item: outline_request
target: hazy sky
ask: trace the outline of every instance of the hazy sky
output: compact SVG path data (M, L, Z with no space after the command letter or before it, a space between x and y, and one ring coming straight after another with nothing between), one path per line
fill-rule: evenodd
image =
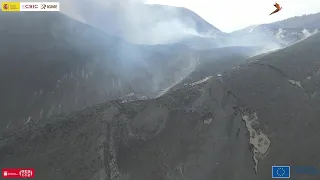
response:
M276 8L272 5L276 2L272 0L146 0L147 3L152 4L162 4L188 8L195 12L216 27L225 32L229 32L243 28L251 25L272 22L284 19L295 16L320 12L320 0L280 0L276 1L284 8L280 12L270 16L268 15Z

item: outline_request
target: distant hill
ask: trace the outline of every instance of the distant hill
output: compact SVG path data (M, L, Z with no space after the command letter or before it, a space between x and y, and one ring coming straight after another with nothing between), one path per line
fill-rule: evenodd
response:
M191 10L185 8L162 5L153 5L138 3L116 3L105 5L105 6L93 3L88 4L86 1L76 1L73 8L77 9L77 14L75 18L79 17L82 20L88 24L110 34L117 36L134 43L145 44L159 44L175 42L188 35L196 35L200 34L207 35L214 35L218 33L222 33L219 29L213 26ZM71 14L66 11L65 14ZM88 9L92 9L89 12Z
M320 13L315 13L317 14L313 14L298 16L292 17L287 19L269 24L271 26L275 28L288 28L293 29L297 28L314 29L320 29Z
M77 1L74 6L78 11L76 16L83 21L110 34L120 37L130 42L141 44L159 44L176 43L185 45L197 49L201 49L234 46L258 46L263 47L267 50L277 49L291 44L300 40L316 32L319 27L319 14L296 17L274 23L251 26L242 30L231 33L226 33L222 32L195 13L188 9L180 7L175 7L163 5L152 5L140 3L128 3L131 1L126 1L119 3L110 3L107 5L99 5L99 3L93 3L89 4L84 1Z
M294 17L280 21L268 24L254 25L243 29L238 31L232 32L228 37L228 44L255 45L263 46L264 45L268 48L278 48L290 45L319 31L320 29L320 13L316 13L318 14L313 14Z

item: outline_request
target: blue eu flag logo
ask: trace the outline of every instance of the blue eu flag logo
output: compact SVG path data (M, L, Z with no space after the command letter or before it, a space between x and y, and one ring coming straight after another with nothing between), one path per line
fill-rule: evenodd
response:
M272 166L272 178L290 178L290 166Z

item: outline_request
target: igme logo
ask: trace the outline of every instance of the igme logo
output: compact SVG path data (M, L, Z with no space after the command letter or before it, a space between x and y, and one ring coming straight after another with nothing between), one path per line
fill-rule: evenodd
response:
M46 9L46 4L41 4L41 9Z
M45 4L42 4L41 7L41 9L58 9L58 5L56 4L47 4L49 5Z

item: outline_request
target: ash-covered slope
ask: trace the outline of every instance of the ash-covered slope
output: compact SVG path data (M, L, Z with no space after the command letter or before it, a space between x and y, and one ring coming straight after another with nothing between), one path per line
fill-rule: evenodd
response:
M155 96L160 91L191 72L196 65L197 57L184 46L174 45L168 45L146 46L130 44L118 38L108 35L85 24L80 23L60 13L44 13L1 13L0 20L1 43L0 54L0 79L1 83L0 94L0 129L10 128L18 122L23 124L30 119L36 120L42 117L48 117L54 114L80 109L88 105L99 103L132 93L142 96Z
M320 148L318 144L320 123L319 71L320 67L320 34L316 34L294 45L270 54L250 59L251 62L223 73L219 76L214 76L166 94L156 99L123 103L114 101L92 107L79 111L33 122L25 129L1 136L0 159L0 167L32 167L36 169L36 179L45 179L112 180L116 179L139 180L143 179L162 180L168 179L229 180L266 180L271 178L271 165L294 165L317 166ZM316 176L299 176L292 172L291 177L305 180L316 179Z
M318 14L313 14L294 17L290 18L280 21L268 24L254 25L238 31L231 33L228 38L228 43L238 45L236 44L249 45L264 46L269 49L274 49L284 47L290 45L311 35L319 31L320 27L320 13L316 13Z
M247 62L250 58L250 54L253 55L261 49L254 47L225 47L223 48L219 48L208 50L201 50L196 53L199 58L199 62L197 68L187 77L183 79L178 83L171 87L166 89L167 90L160 93L162 94L173 91L189 85L197 81L202 79L206 79L206 77L215 76L219 76L225 71L229 70Z
M227 56L235 50L242 48L234 47L225 50L199 51L182 44L150 45L140 45L132 44L98 30L83 23L79 22L60 13L1 13L0 21L3 25L0 29L1 33L0 64L0 79L2 83L0 90L0 120L0 130L13 128L17 125L22 125L31 120L37 120L42 117L49 117L55 114L76 110L91 105L119 98L128 100L155 97L165 89L174 85L191 73L199 63L200 59L209 60L214 60L221 56ZM255 51L251 48L246 48L241 54L252 55Z

